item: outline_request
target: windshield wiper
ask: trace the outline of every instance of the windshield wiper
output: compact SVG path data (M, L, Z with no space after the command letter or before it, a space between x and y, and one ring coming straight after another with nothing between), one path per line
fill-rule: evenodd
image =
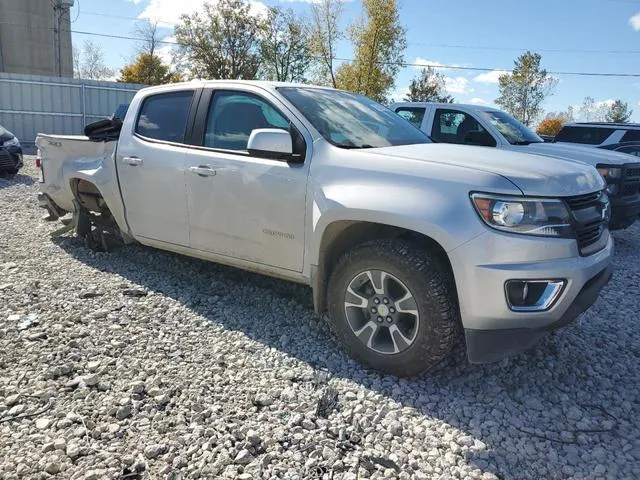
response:
M532 140L521 140L523 141L518 141L513 143L513 145L529 145L533 143L543 143L545 142L541 142Z
M346 144L336 143L334 145L340 148L347 149L358 149L375 148L375 147L369 144L356 145L352 144Z

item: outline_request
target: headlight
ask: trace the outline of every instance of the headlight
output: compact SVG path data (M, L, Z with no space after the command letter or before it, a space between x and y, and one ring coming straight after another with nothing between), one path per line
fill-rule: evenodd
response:
M3 147L16 146L20 146L20 143L16 136L6 141L2 144Z
M573 228L570 223L569 213L564 203L556 199L542 199L504 196L475 193L470 196L478 214L487 225L498 230L514 233L569 238L573 237Z
M608 179L617 179L621 178L622 174L622 168L618 167L612 167L598 166L597 169L603 178Z

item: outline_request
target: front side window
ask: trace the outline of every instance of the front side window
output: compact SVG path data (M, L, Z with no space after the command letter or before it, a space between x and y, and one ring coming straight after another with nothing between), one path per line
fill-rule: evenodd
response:
M179 143L184 143L186 127L193 95L193 90L158 94L147 97L143 102L136 125L135 132L140 135L150 139Z
M485 141L481 142L487 144L494 142L491 136L474 117L459 110L445 109L437 109L434 118L431 136L433 140L437 142L463 144L473 144L478 143L478 136L483 136Z
M421 107L401 107L396 109L396 113L403 118L411 123L418 128L420 128L422 124L424 118L425 112L425 108Z
M481 113L484 118L495 127L510 144L515 145L527 145L533 143L543 143L544 141L530 129L507 113L502 111L492 110L488 110Z
M347 149L368 148L377 148L401 145L429 143L428 137L421 131L405 121L390 109L364 96L348 92L328 89L300 87L282 87L277 90L302 114L327 141L338 147Z
M282 114L266 101L255 95L243 92L221 91L215 93L209 109L205 133L204 146L218 149L246 151L249 137L254 129L273 128L289 130L289 122Z
M611 134L615 132L616 129L584 126L565 126L560 131L555 138L556 142L563 142L598 145L604 142Z

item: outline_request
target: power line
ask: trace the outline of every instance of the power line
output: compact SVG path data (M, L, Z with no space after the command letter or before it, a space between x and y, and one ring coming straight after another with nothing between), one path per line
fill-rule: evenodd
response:
M640 50L601 50L579 49L547 49L529 48L507 47L491 46L444 44L425 43L417 42L408 42L409 45L428 46L433 47L478 50L512 51L528 51L526 50L545 53L568 53L603 54L640 54Z
M583 72L561 71L548 71L548 73L553 75L576 76L603 77L640 78L640 74L628 73L598 72ZM494 71L510 72L510 69L483 67L473 67L454 65L431 65L435 68L442 69L462 70L486 72ZM98 36L109 38L130 40L139 41L144 41L144 39L135 37L97 33L75 30L70 30L71 33L82 35ZM422 63L398 62L384 62L384 64L401 66L402 67L426 67L430 65ZM170 45L180 45L180 43L175 41L159 40L158 43ZM336 57L334 60L349 62L356 61L353 59Z

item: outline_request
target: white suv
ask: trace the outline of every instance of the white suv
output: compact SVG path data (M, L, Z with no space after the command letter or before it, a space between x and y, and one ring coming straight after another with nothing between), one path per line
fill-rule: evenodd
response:
M616 123L594 122L571 122L565 124L555 138L555 143L568 143L580 145L587 147L598 147L626 142L636 142L640 141L640 124Z

